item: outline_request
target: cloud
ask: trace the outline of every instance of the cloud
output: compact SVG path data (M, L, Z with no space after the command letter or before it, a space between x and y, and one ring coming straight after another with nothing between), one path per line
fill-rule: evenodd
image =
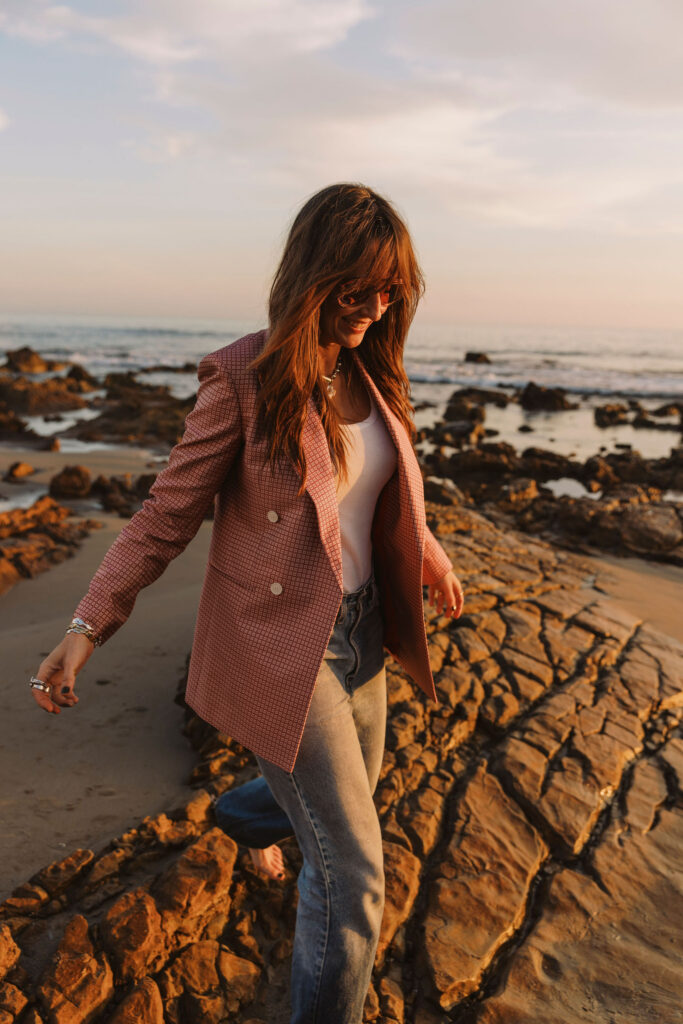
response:
M44 0L5 0L0 16L0 30L9 36L25 39L34 42L48 42L60 38L64 33L57 23L59 18L59 11L65 9L52 6Z
M562 7L543 0L425 0L419 5L407 0L241 0L128 0L114 13L92 16L89 4L54 5L44 0L6 0L0 22L6 32L57 45L105 47L116 52L145 91L141 112L125 113L125 145L147 162L175 164L195 161L195 174L224 182L224 188L299 195L330 180L357 179L421 199L456 221L543 228L604 226L617 233L641 230L646 210L659 225L678 225L681 219L656 208L662 197L677 197L682 183L683 137L678 109L683 106L683 83L678 56L683 10L678 0L575 0Z
M0 131L1 131L7 128L10 122L10 120L1 108L0 110Z
M538 0L477 0L424 0L419 5L397 0L388 42L393 52L420 67L428 67L447 76L455 74L506 86L510 100L555 101L567 92L636 108L683 109L683 75L681 71L680 41L683 34L683 7L678 0L579 0L561 4Z
M417 199L424 195L447 216L512 227L550 228L589 228L598 223L619 233L641 229L642 221L635 213L648 205L647 197L665 193L683 178L683 135L667 136L668 119L659 122L656 133L641 112L632 117L589 114L577 104L541 117L536 109L515 106L500 88L471 87L460 80L445 85L430 75L387 79L376 68L348 68L325 59L323 54L303 54L296 60L272 58L265 69L248 53L232 62L229 76L187 67L167 70L155 77L157 94L167 106L207 113L215 127L194 137L192 155L225 170L226 178L245 188L277 187L295 194L330 180L364 180ZM654 158L666 148L667 160Z
M332 47L343 40L352 28L373 14L366 0L191 0L139 0L129 4L129 14L94 16L67 5L54 5L45 0L8 0L5 12L0 17L0 27L10 34L41 40L63 38L93 40L121 49L141 61L155 65L169 65L196 60L222 59L243 52L245 47L259 48L262 59L270 52L306 53Z
M124 147L136 150L143 159L151 163L163 163L175 161L196 151L198 147L197 135L190 132L160 132L151 128L142 142L135 139L126 139L123 143Z

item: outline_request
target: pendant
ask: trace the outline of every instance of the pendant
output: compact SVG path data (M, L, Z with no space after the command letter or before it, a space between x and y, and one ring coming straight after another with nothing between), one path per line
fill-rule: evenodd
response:
M336 389L334 387L332 383L330 383L326 385L326 389L329 397L333 397L336 393Z

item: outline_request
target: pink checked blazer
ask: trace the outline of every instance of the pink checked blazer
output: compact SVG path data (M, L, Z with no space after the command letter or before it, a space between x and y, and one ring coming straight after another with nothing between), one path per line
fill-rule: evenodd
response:
M140 590L154 581L190 541L215 501L212 538L196 623L185 699L200 717L253 751L289 772L293 770L314 687L342 598L342 555L334 473L326 437L312 397L302 438L307 460L307 488L298 498L299 476L289 463L274 471L262 467L266 442L255 423L256 373L246 367L264 345L266 331L244 337L202 359L198 367L199 390L180 442L172 450L167 467L159 474L142 508L132 517L108 551L75 613L90 622L105 641L127 620ZM437 701L427 650L422 585L441 579L453 565L426 525L422 477L410 438L382 397L355 349L354 356L397 449L397 469L379 495L372 526L373 553L385 626L384 645L428 697Z

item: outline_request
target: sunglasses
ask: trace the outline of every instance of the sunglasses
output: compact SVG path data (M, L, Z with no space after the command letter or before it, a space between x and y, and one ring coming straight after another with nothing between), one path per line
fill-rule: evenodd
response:
M336 300L339 306L344 309L351 309L363 306L374 294L379 294L381 306L387 307L400 297L401 283L397 282L380 289L373 287L362 289L355 289L349 286L341 286L336 293Z

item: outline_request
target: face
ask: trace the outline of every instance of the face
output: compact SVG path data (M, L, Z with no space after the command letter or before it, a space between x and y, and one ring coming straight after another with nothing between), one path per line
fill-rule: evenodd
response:
M320 324L320 343L324 348L332 344L347 348L357 347L362 341L367 330L373 322L379 321L393 298L393 292L388 289L381 291L354 291L344 286L334 291L325 301L321 307ZM340 297L344 305L340 304Z

